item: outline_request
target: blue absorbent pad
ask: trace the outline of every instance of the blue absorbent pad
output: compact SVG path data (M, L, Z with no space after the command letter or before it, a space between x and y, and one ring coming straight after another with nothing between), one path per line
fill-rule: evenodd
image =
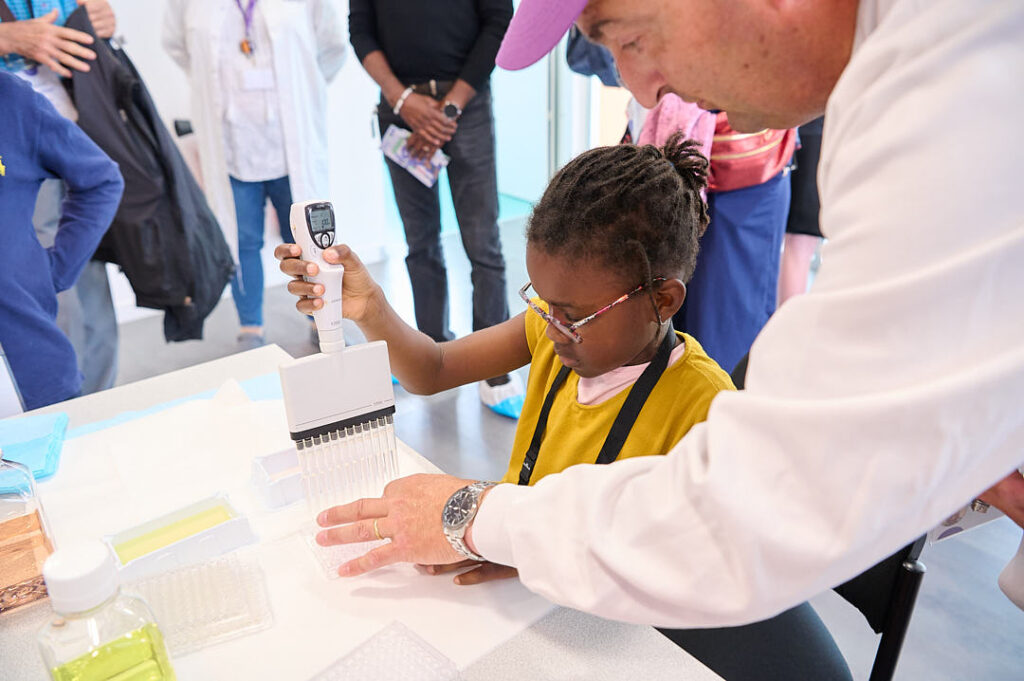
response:
M63 412L16 417L0 420L0 446L4 458L21 463L30 469L37 480L43 480L53 475L57 469L68 424L68 415Z
M278 399L282 399L282 393L279 373L277 371L241 381L240 385L247 395L252 401L258 401Z

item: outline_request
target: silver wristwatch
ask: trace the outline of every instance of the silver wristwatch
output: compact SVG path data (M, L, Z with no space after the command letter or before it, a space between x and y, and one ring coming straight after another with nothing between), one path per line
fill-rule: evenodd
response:
M496 485L492 482L476 482L458 490L449 498L442 511L442 524L444 533L452 547L460 554L467 558L477 561L485 561L486 559L470 550L465 542L465 534L470 524L475 517L479 508L479 500L485 490Z

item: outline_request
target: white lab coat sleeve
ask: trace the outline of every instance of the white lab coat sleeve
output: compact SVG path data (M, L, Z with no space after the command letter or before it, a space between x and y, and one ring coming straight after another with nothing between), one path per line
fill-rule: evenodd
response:
M1011 111L1024 110L1024 90L1017 79L1024 70L1024 5L1014 1L914 3L897 0L891 12L856 50L828 102L819 180L826 247L812 292L788 301L770 320L752 347L745 391L718 394L705 422L694 427L668 455L573 467L530 488L501 485L486 496L472 531L474 546L488 559L516 566L524 585L558 603L614 619L673 627L722 627L764 619L849 579L927 531L1024 461L1024 196L1018 181L1024 142Z
M190 58L187 45L185 27L188 0L168 0L164 12L161 42L166 52L186 73L190 71Z
M323 77L328 83L332 81L343 65L346 57L347 51L346 31L336 5L336 0L316 0L312 7L313 15L313 23L317 45L317 62Z

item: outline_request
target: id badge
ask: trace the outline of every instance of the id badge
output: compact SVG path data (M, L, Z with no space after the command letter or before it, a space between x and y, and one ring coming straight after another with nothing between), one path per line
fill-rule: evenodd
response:
M242 84L243 90L250 91L273 90L275 86L274 75L272 70L268 68L251 68L242 71Z

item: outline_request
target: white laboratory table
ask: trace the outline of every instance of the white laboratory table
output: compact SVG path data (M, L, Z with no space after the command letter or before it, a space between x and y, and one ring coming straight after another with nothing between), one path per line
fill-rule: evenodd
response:
M400 620L454 661L467 681L510 679L545 679L714 681L720 678L651 628L612 622L549 604L511 580L474 587L454 587L448 578L423 576L407 565L351 580L327 579L299 540L277 531L288 511L257 527L261 540L255 548L265 569L275 623L269 629L199 650L174 661L181 680L239 678L305 681L391 621ZM218 388L231 379L242 381L271 373L291 357L275 345L254 350L52 406L39 411L65 411L73 429ZM34 634L49 614L46 601L0 616L0 680L33 681L47 676L35 648ZM100 477L82 476L82 462L65 461L54 478L39 485L58 544L74 525L78 507L62 502L65 495L81 492L88 501L89 485L107 485ZM438 470L432 464L403 446L402 473ZM65 444L65 454L83 459L82 444L72 440ZM123 519L123 527L129 527L152 516ZM123 465L116 476L141 475L142 468L125 471ZM81 476L81 485L69 488L68 477ZM139 443L139 462L145 462L145 443ZM181 483L171 473L167 485ZM83 507L80 512L88 519L90 510ZM153 438L171 435L153 432Z

